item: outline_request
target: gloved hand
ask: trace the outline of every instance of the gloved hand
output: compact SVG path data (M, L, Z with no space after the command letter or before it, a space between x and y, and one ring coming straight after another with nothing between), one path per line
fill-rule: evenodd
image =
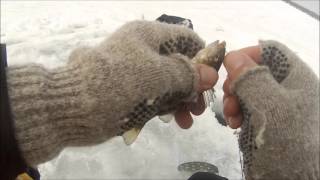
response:
M24 157L29 164L34 165L44 162L53 158L66 146L74 146L91 145L100 143L114 136L119 135L136 126L142 126L154 116L164 114L174 110L182 103L194 100L197 95L196 86L199 80L199 76L189 61L200 49L204 47L204 43L193 31L183 27L156 22L136 21L125 24L102 43L95 47L84 47L77 49L71 54L69 62L66 66L51 70L46 69L40 65L12 66L7 69L9 92L16 130L16 136Z
M226 56L224 64L228 72L228 78L224 84L225 98L225 113L228 118L228 122L231 127L235 128L239 126L242 118L241 130L239 139L240 149L243 153L244 172L247 180L266 179L297 180L306 179L315 180L319 178L319 79L305 63L284 45L274 41L260 41L260 50L255 47L247 48L230 53ZM235 96L240 102L241 110L243 114L239 116L240 111L237 110L239 106L235 101Z

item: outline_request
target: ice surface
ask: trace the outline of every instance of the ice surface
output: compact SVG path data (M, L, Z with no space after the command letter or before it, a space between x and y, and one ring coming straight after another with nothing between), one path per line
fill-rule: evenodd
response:
M65 63L71 50L80 45L93 45L101 41L122 24L131 20L139 19L154 20L163 13L180 16L191 19L196 32L209 43L218 39L227 41L227 51L257 44L257 39L276 39L286 44L303 58L319 76L319 22L285 3L280 1L253 1L239 2L231 1L221 2L217 1L209 2L190 1L160 2L156 1L148 2L135 1L131 2L101 2L77 1L65 2L59 1L49 2L1 1L1 42L7 43L9 65L34 62L43 64L49 68L60 66ZM186 179L190 174L182 173L177 170L179 164L190 161L204 161L216 165L219 169L220 175L226 176L230 179L241 179L241 173L239 159L239 153L236 136L231 129L222 126L214 119L214 114L208 108L203 115L196 117L192 128L188 130L182 130L173 122L166 124L155 118L148 122L135 143L130 146L125 145L121 137L117 137L97 146L78 148L67 148L56 158L39 166L43 179L156 179ZM219 74L221 78L214 89L220 90L226 75L225 69L221 68ZM221 100L221 91L217 93Z

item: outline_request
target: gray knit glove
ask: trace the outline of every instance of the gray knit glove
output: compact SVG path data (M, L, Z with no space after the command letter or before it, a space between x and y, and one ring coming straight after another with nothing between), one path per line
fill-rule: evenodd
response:
M123 133L133 127L141 127L154 116L167 113L175 109L184 101L188 101L194 97L198 77L189 61L200 49L204 47L204 42L191 30L184 27L156 22L134 21L123 26L107 39L96 47L85 47L77 49L71 54L69 62L65 67L49 70L39 65L15 66L7 68L9 91L16 129L16 135L24 157L29 164L34 165L53 159L65 146L74 146L91 145L103 142L112 137Z
M304 62L285 46L275 41L261 41L262 63L266 66L259 66L244 73L234 82L232 89L233 93L237 95L240 100L241 107L244 114L244 119L241 129L239 143L244 159L244 172L247 180L257 179L274 180L284 180L288 179L293 180L319 180L319 79L313 72Z

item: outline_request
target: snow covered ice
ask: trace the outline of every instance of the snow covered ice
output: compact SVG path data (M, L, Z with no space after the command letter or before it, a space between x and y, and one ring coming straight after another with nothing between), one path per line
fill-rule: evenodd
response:
M32 62L44 64L48 69L64 65L70 52L79 45L94 45L98 43L123 24L131 20L140 19L153 20L163 14L175 15L191 19L196 32L209 43L218 39L227 41L227 51L257 44L258 39L275 39L287 45L301 56L319 76L319 21L314 19L281 1L264 2L260 1L237 2L225 1L204 2L192 1L160 2L156 1L148 2L101 2L78 1L66 2L58 1L52 2L48 1L20 2L1 1L1 43L7 43L9 65L28 63ZM153 119L146 124L136 142L130 146L126 146L121 137L117 137L97 146L76 148L67 148L56 158L39 166L40 171L43 179L185 179L191 175L179 172L177 168L179 164L190 161L204 161L216 165L219 169L219 174L230 179L241 179L241 171L239 151L236 137L234 130L221 126L214 117L214 113L207 109L203 115L196 117L192 128L188 130L182 130L174 122L164 123L157 118ZM216 86L217 94L221 99L222 83L226 76L225 68L221 68L219 73L220 79Z

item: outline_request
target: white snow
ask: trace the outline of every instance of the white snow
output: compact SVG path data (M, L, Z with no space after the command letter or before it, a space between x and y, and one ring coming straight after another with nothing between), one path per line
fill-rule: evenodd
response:
M283 42L302 57L319 76L319 21L314 19L281 1L202 1L175 1L153 2L141 1L104 2L100 1L72 1L68 2L56 1L38 1L32 2L20 1L1 1L1 43L7 43L9 65L34 62L43 64L49 68L64 65L71 50L80 45L94 45L102 40L124 23L131 20L140 19L153 20L163 13L185 17L191 19L196 32L209 43L218 40L226 40L228 51L257 44L258 39L274 39ZM97 146L78 148L67 148L55 159L39 166L43 179L163 179L186 179L190 174L181 173L176 169L179 164L188 161L205 161L218 166L221 175L226 176L230 179L241 179L241 173L239 159L239 153L236 135L233 134L234 130L219 125L215 119L213 114L208 108L203 115L196 117L193 127L188 130L182 130L174 122L164 123L157 118L152 119L142 131L135 143L130 146L125 145L121 137L117 137ZM216 89L221 89L226 73L222 67Z

